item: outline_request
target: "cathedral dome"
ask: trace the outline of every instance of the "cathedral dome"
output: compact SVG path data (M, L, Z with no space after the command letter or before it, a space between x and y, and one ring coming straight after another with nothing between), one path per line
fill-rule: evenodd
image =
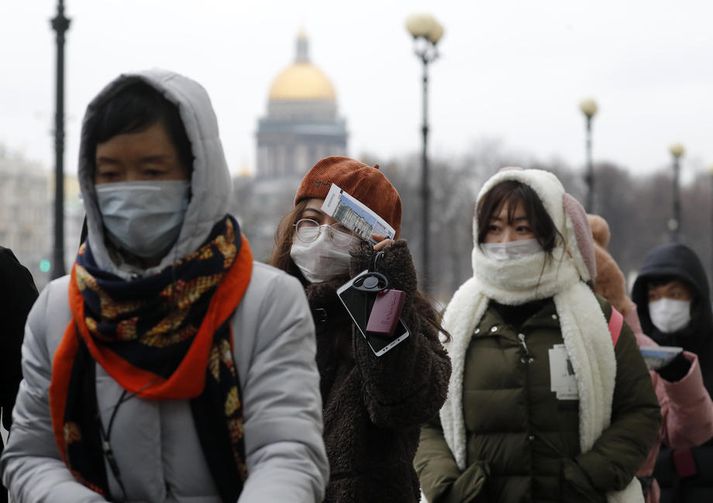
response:
M308 41L305 33L300 33L297 39L297 56L295 62L277 75L270 88L269 101L311 101L315 100L336 101L336 95L333 85L323 72L309 61L308 50Z
M269 100L335 100L335 92L331 83L324 73L318 68L310 63L294 63L279 74L274 80L271 86L269 96Z

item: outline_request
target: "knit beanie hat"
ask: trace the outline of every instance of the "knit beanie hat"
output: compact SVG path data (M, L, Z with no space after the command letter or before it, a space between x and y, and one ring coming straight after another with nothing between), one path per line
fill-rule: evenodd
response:
M372 167L356 160L345 157L333 156L318 161L303 178L296 193L294 203L296 205L303 200L312 198L325 199L333 183L368 207L386 221L395 231L395 237L399 238L401 221L401 200L398 192L376 165Z

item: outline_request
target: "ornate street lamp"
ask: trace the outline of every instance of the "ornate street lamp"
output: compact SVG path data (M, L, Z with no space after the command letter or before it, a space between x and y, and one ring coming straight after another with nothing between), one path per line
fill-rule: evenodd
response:
M423 67L422 86L422 115L423 119L421 131L422 135L422 184L421 189L422 207L422 284L424 289L430 279L429 262L429 247L430 235L429 230L430 218L429 213L430 193L429 178L428 139L429 128L428 117L428 73L429 65L437 59L438 55L437 45L444 33L444 27L430 14L415 14L408 17L406 21L406 28L413 38L415 54L421 62Z
M672 209L672 217L669 221L669 227L672 242L678 242L680 237L681 217L680 192L680 159L685 153L685 149L683 145L677 143L670 146L669 150L673 158L673 186Z
M592 99L586 99L580 102L580 109L585 117L586 125L586 167L585 182L587 187L586 204L586 210L590 213L594 213L594 172L592 156L592 121L598 110L597 103Z
M56 33L56 97L55 128L54 132L55 142L55 190L54 213L54 238L52 268L52 280L65 275L64 256L64 54L65 34L70 26L70 20L64 16L64 0L58 0L56 16L51 21L52 28Z

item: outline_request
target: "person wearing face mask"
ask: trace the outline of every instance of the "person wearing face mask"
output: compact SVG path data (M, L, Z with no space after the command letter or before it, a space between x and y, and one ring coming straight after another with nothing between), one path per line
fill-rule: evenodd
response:
M1 463L3 478L15 503L44 501L97 503L111 501L234 503L277 501L321 502L328 475L315 354L314 329L308 306L299 282L274 268L253 262L248 243L234 217L227 213L231 184L208 94L198 83L172 72L153 70L119 76L89 104L83 125L78 174L87 217L87 238L81 245L70 276L53 281L43 291L29 315L23 349L23 377L14 412L14 422Z
M660 503L660 489L653 475L656 460L661 446L677 449L685 449L699 445L713 437L713 403L704 385L700 363L697 356L693 353L685 351L665 365L650 371L653 386L661 407L662 421L659 441L651 450L644 464L637 473L646 494L646 503ZM595 291L603 297L619 310L634 333L640 348L649 348L658 346L654 341L643 333L638 316L636 306L628 296L624 275L607 249L610 238L609 224L599 215L588 215L595 249L596 271L593 271Z
M426 500L432 503L479 502L495 503L596 502L625 503L643 502L642 488L634 476L656 439L660 418L658 405L645 364L630 330L607 302L595 295L588 283L592 278L587 264L594 262L593 247L580 251L579 242L590 233L582 206L566 192L557 178L547 171L505 168L486 181L477 199L474 220L473 277L462 285L451 300L444 315L444 327L452 336L445 344L453 364L448 397L439 417L423 427L415 464Z
M711 308L709 288L704 268L694 251L679 242L657 246L647 254L632 288L632 299L636 305L642 328L658 345L681 347L687 352L697 355L703 377L703 382L710 395L713 391L713 314ZM672 449L668 446L663 446L658 455L654 475L661 488L661 503L675 502L683 503L713 500L713 438L698 447ZM674 367L668 380L680 378L688 373L690 365L687 360L679 358L673 362Z
M436 415L445 398L451 364L438 339L440 325L435 311L417 288L416 273L406 242L399 239L401 219L401 202L398 192L379 169L345 157L329 157L319 161L304 177L296 193L293 210L284 217L277 232L272 264L298 278L303 285L316 323L317 360L324 411L324 436L331 472L325 503L411 503L419 500L418 482L411 462L418 443L420 425ZM380 357L376 356L356 329L336 294L337 288L368 267L378 252L382 252L377 269L388 277L391 287L405 292L407 298L400 316L411 332L408 338ZM396 230L395 241L378 237L376 246L362 241L319 209L333 183L377 213Z

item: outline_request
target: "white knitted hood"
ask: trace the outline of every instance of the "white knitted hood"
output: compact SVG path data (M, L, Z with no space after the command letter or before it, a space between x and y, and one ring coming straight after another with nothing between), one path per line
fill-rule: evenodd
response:
M564 243L558 243L558 249L553 254L557 259L563 252L572 258L571 264L576 268L577 274L585 281L589 281L591 277L576 241L573 222L565 210L565 200L567 196L564 188L555 175L547 171L534 169L524 169L516 167L505 167L485 182L478 195L473 220L473 235L474 245L472 257L472 265L475 274L479 260L489 260L483 255L477 242L478 228L476 215L479 202L491 189L502 182L511 180L520 182L532 188L539 198L553 222L556 228L564 238Z

